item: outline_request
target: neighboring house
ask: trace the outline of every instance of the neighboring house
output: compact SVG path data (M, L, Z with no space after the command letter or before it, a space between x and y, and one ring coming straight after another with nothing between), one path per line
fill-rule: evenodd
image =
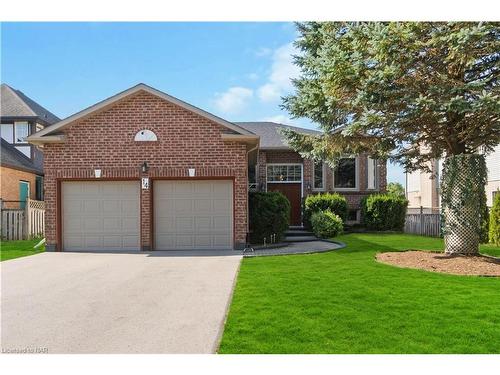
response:
M43 200L43 153L36 147L28 143L26 139L29 135L60 120L60 119L21 92L3 83L0 91L1 104L0 108L1 124L0 128L1 144L1 188L0 197L4 202L4 207L10 208L23 207L27 197L32 199Z
M45 158L46 246L47 250L106 250L231 249L245 247L248 228L248 200L249 176L258 164L259 183L265 189L279 189L296 202L300 197L316 191L340 189L346 194L353 209L358 209L359 199L370 192L385 188L385 164L379 169L364 156L345 163L339 174L334 176L329 168L317 167L283 145L277 133L258 135L261 130L272 131L281 125L274 124L250 125L229 122L146 85L139 84L42 130L28 138L31 144L43 145ZM296 216L291 224L300 224ZM372 173L373 179L366 178Z
M406 174L406 190L409 203L408 209L414 212L418 210L422 207L425 212L431 212L438 213L440 209L440 185L442 169L442 160L439 159L429 163L431 173L417 171ZM486 163L488 170L488 174L487 183L485 187L488 208L492 206L495 194L499 194L500 188L500 144L486 158Z
M301 223L302 200L309 195L324 192L338 192L345 196L348 202L349 209L348 222L355 223L360 221L360 202L363 197L374 192L385 191L386 185L386 163L371 159L364 154L354 158L341 159L337 168L333 170L325 163L314 163L310 160L304 159L287 145L279 130L283 128L289 128L301 133L312 134L321 134L317 131L305 129L269 122L236 122L236 124L260 136L260 144L258 161L255 171L249 174L251 178L255 175L256 190L267 191L280 191L291 201L291 214L290 225L299 227Z

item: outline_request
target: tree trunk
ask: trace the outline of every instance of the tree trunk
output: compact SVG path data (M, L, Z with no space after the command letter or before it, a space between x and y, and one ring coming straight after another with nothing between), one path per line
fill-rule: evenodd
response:
M479 253L479 246L481 235L481 226L485 193L484 187L486 178L486 169L484 156L475 154L463 154L447 157L444 164L441 186L442 207L444 220L445 253L450 254L475 255Z

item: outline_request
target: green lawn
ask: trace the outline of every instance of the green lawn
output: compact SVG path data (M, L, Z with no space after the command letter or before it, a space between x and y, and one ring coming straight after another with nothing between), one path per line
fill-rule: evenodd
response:
M40 246L36 250L32 248L41 240L37 239L35 240L6 241L0 241L0 249L1 261L22 257L39 253L44 251L45 245Z
M224 353L500 353L500 278L448 275L403 268L377 263L374 259L376 252L412 249L439 250L443 248L443 240L402 234L350 234L339 237L348 247L334 252L305 255L247 258L243 260L219 352ZM481 251L500 256L500 247L484 246Z

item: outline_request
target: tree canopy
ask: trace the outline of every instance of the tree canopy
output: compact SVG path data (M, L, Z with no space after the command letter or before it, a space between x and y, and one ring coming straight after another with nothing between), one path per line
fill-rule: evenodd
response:
M491 151L500 141L500 95L498 83L500 67L500 23L426 22L390 22L386 23L336 22L309 22L296 24L300 35L295 43L300 52L294 59L301 70L301 76L294 80L295 93L283 99L283 107L295 117L306 117L318 124L323 132L320 136L303 135L292 131L284 131L290 145L305 157L327 160L334 164L339 157L365 152L377 158L385 158L403 165L407 170L426 169L426 162L437 157Z

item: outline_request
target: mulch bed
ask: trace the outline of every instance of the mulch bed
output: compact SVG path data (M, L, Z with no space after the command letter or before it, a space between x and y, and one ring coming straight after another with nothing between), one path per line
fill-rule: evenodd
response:
M439 253L424 251L411 250L402 252L392 252L380 253L376 255L376 260L383 263L406 268L411 268L458 275L493 276L500 277L500 259L481 255L475 256L447 255L443 253Z

